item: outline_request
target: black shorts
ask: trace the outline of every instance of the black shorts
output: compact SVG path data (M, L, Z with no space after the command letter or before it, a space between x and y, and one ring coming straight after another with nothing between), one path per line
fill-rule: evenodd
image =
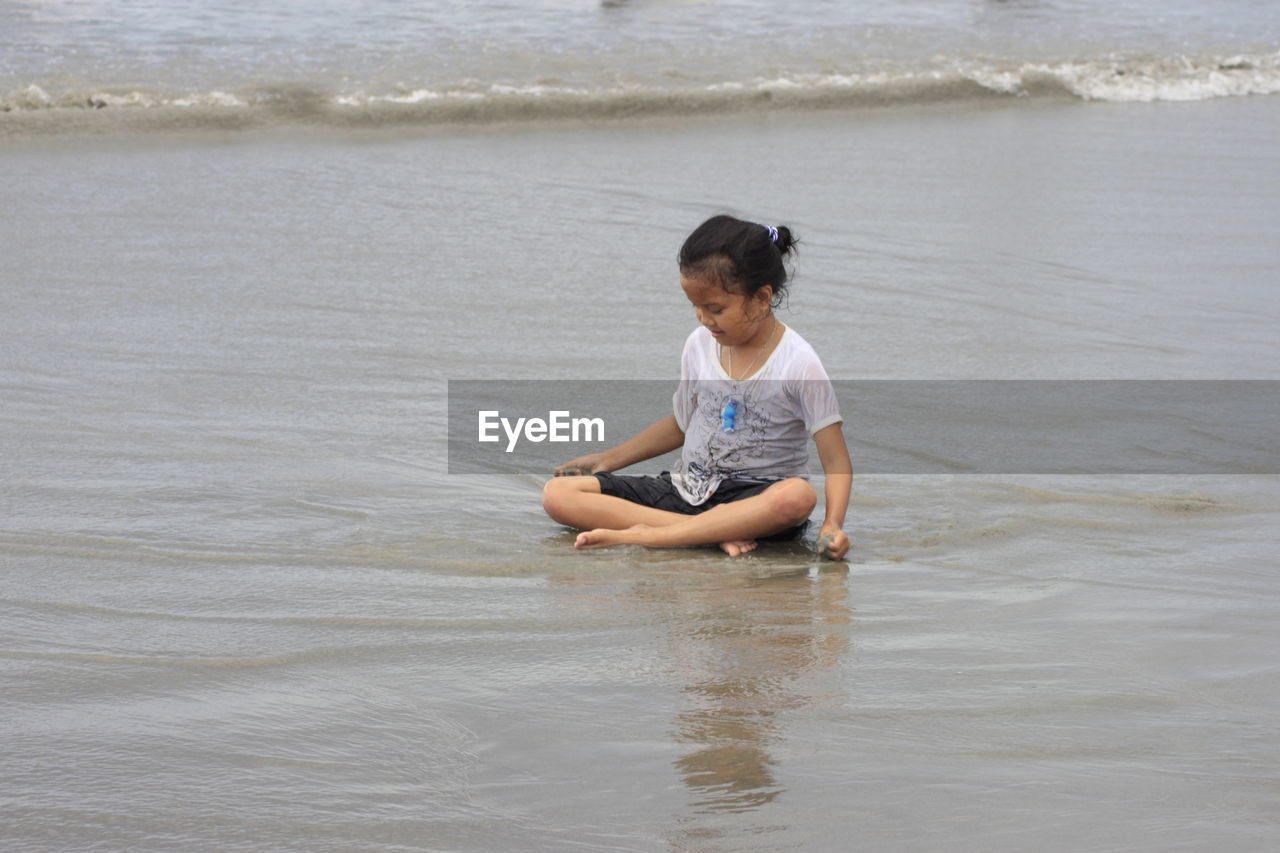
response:
M671 480L670 473L664 471L658 477L623 475L606 472L594 474L600 484L602 493L657 509L689 515L699 514L717 506L755 496L766 490L774 482L728 479L722 481L704 503L699 505L690 504L678 492ZM790 541L801 535L808 525L807 520L794 527L766 537L760 537L764 541Z

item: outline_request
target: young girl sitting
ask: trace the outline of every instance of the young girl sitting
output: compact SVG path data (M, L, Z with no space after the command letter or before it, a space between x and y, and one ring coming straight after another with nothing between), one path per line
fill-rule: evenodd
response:
M779 321L773 311L781 302L788 276L783 260L794 253L794 238L788 227L770 227L719 215L702 224L687 238L679 254L680 283L701 325L690 334L683 348L680 383L674 397L674 412L615 448L577 458L558 468L543 490L543 507L555 521L583 530L574 543L580 549L628 543L652 546L691 546L716 544L732 557L754 549L759 539L794 538L804 529L818 497L808 481L808 436L813 436L825 475L825 515L818 538L819 551L831 559L842 559L851 544L842 530L851 488L852 473L836 397L818 356L802 337ZM657 477L618 475L613 471L669 452L682 447L679 464Z

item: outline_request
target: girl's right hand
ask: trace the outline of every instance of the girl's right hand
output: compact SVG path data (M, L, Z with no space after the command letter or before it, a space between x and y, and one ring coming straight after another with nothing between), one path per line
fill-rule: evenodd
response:
M609 470L603 459L604 453L594 453L582 456L556 467L553 471L553 476L575 476L588 475Z

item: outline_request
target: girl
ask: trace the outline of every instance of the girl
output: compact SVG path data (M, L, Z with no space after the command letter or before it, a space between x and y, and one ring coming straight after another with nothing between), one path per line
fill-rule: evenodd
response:
M820 552L832 559L842 559L850 544L843 527L853 477L834 391L813 348L773 314L785 291L788 274L783 260L794 253L795 240L788 227L770 227L717 215L691 233L679 253L680 283L701 324L685 341L673 413L615 448L577 458L559 468L543 490L543 507L555 521L584 530L574 542L579 549L626 543L659 546L718 545L732 557L754 549L760 539L793 538L803 530L818 498L807 478L808 436L812 435L825 473L825 516L818 538ZM657 477L624 476L612 472L682 447L679 465Z

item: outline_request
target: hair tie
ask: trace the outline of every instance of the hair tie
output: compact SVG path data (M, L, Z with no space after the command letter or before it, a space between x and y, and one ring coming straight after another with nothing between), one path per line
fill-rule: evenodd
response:
M779 234L778 229L774 226L764 226L767 228L768 232L771 242L776 244L779 238Z

